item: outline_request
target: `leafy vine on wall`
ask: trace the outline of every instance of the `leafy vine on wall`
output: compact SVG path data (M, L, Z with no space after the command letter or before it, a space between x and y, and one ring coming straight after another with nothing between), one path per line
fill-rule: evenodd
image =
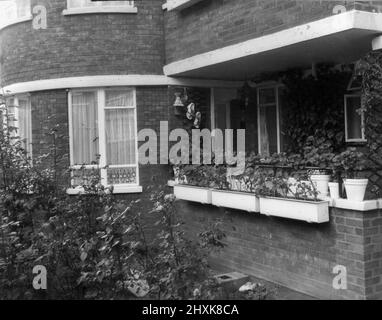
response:
M346 92L347 84L351 76L351 71L347 66L340 69L331 67L327 65L317 66L316 75L312 75L304 76L303 70L291 70L282 74L282 81L285 85L282 96L282 103L283 117L282 132L286 141L286 153L300 154L305 160L308 165L324 167L328 165L332 154L341 152L345 148L344 133L344 116L343 99ZM325 155L329 155L326 162Z
M362 106L360 111L364 112L365 126L365 136L367 140L367 156L374 164L373 172L374 180L378 182L380 188L382 184L382 50L380 50L371 52L362 59L358 64L359 68L358 72L362 75L363 82L362 85Z

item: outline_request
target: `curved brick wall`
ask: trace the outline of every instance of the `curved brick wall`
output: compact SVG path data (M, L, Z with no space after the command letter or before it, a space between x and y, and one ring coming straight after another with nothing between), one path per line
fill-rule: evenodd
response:
M80 76L116 74L163 74L162 70L164 58L163 27L163 13L161 1L153 0L140 0L135 2L139 13L117 14L92 14L63 16L62 12L66 7L66 0L32 0L32 6L36 4L45 5L47 9L47 30L33 30L31 21L24 22L9 26L0 31L0 76L3 86L14 83L44 79Z

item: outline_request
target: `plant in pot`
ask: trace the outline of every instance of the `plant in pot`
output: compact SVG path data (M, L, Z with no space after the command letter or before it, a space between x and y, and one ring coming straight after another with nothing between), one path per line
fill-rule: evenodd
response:
M312 169L308 170L308 176L311 181L316 187L320 197L327 197L329 188L329 182L331 178L331 169L330 171L331 164L335 155L333 152L333 146L330 140L328 140L323 137L317 138L312 136L307 138L307 144L304 149L304 156L305 162L307 167L312 167Z
M370 162L367 158L364 153L357 151L356 148L350 148L345 151L341 153L333 158L333 172L342 172L343 180L346 192L347 199L353 201L363 201L368 183L368 179L362 176L362 172L366 169L370 168Z

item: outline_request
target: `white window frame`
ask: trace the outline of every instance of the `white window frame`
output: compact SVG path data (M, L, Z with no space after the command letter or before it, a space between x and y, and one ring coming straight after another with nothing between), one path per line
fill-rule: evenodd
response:
M97 5L93 6L74 7L70 7L70 0L67 0L67 8L63 10L63 15L76 15L81 14L104 13L137 13L138 11L135 5L135 1L124 1L119 5L115 5L103 6L101 1L98 2Z
M361 112L361 136L363 136L359 139L349 139L348 136L348 129L347 110L347 98L356 97L362 99L362 97L360 93L354 93L352 94L345 94L344 97L344 108L345 128L345 141L352 143L350 142L362 143L367 142L367 140L365 136L365 125L364 112Z
M0 25L0 30L1 30L9 26L20 23L27 21L33 20L32 19L33 17L31 11L32 9L31 4L31 0L29 0L29 14L25 16L17 17L14 19L9 21L2 25ZM1 0L0 0L0 4L1 4Z
M275 90L276 98L276 112L277 140L277 153L281 153L281 138L280 133L281 135L280 122L280 111L279 92L279 88L283 85L279 84L262 84L264 85L259 85L257 88L257 119L258 148L258 152L260 155L261 151L261 137L260 124L261 126L260 119L260 90L267 89L273 89ZM274 105L274 103L271 103L267 104L262 104L262 106L270 105Z
M26 142L28 145L28 155L32 160L33 152L33 143L32 145L33 140L32 133L31 104L30 95L28 94L20 94L16 95L7 97L7 99L13 99L14 109L14 121L13 126L17 128L16 136L19 136L20 140L27 140ZM19 114L20 110L19 105L19 100L20 100L25 98L28 102L28 106L27 107L30 114L29 118L30 120L28 136L30 138L28 142L28 137L24 137L20 136L20 132L18 124L19 122ZM6 117L3 117L3 125L6 126L8 125ZM9 112L9 109L8 111L5 112Z
M140 185L138 143L137 111L136 94L136 87L108 87L106 88L94 88L74 89L68 91L69 136L70 160L70 167L75 170L84 169L100 169L101 184L106 187L111 187L107 180L107 168L136 168L136 183L126 184L119 184L113 185L113 193L135 193L142 192L142 188ZM97 96L98 130L98 142L100 158L99 160L99 164L91 165L80 165L74 164L74 142L72 116L72 98L74 92L95 92ZM135 142L135 164L129 165L107 165L106 152L106 143L105 112L109 109L134 109ZM105 107L105 92L115 90L125 90L133 91L133 106L109 107ZM73 188L67 192L70 194L76 194L81 193L81 189L77 192L73 191Z

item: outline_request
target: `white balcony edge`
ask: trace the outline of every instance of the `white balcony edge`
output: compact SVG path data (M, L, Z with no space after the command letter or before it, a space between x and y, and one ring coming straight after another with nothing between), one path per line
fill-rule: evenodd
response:
M180 10L191 6L199 2L204 1L202 0L167 0L166 4L166 9L169 11L176 10Z
M4 92L11 94L16 94L29 92L59 89L86 88L93 87L122 86L186 86L205 87L238 88L242 86L243 82L239 81L202 80L194 79L171 78L164 75L145 75L132 74L128 75L107 75L93 76L71 77L47 79L16 83L3 87Z
M311 40L331 35L353 29L370 30L378 32L382 32L382 13L374 13L355 10L339 14L308 23L267 35L258 37L236 44L199 54L180 60L171 63L164 66L164 71L165 75L172 76L178 75L188 71L196 70L205 67L269 51Z

